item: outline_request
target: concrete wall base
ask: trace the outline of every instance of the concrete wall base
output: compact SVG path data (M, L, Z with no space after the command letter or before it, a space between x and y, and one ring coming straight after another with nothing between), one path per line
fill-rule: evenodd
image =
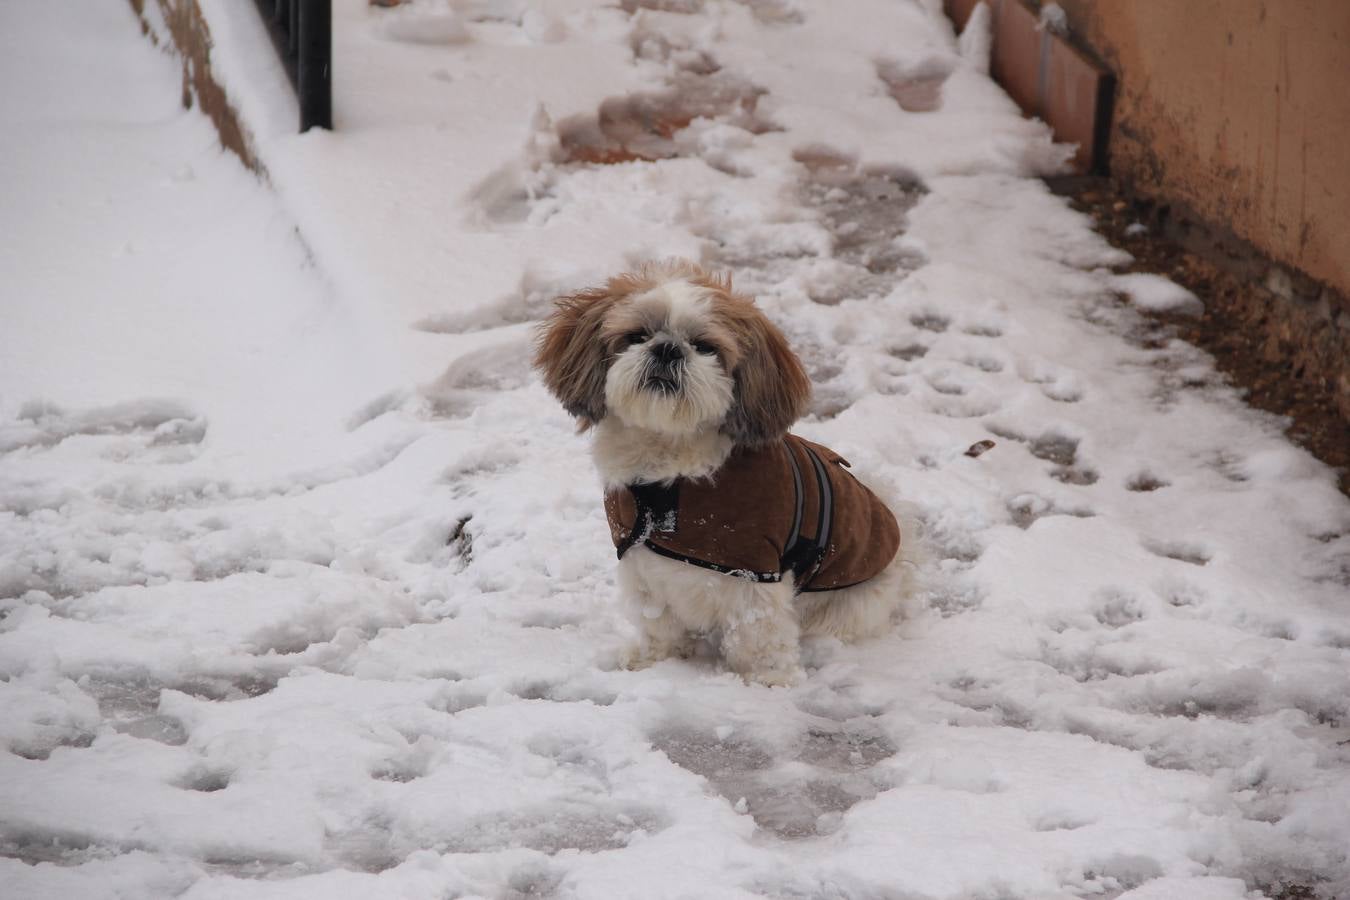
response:
M141 22L143 33L158 46L162 46L166 38L152 23L146 8L147 4L154 4L167 29L168 49L176 54L182 61L182 101L185 109L195 104L210 118L218 133L222 147L236 154L247 167L260 174L266 174L253 149L250 135L220 84L214 77L211 66L212 41L209 29L196 0L128 0Z
M1140 194L1127 183L1121 186L1158 233L1220 268L1245 285L1242 290L1205 298L1207 303L1223 305L1252 339L1252 343L1264 361L1288 366L1289 376L1321 395L1350 423L1350 298L1296 269L1279 264L1230 231L1210 225L1193 212Z

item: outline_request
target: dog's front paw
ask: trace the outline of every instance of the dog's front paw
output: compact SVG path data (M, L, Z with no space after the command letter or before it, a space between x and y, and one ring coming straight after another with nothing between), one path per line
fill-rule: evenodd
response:
M620 664L625 669L634 671L644 669L660 661L660 657L655 657L639 644L634 644L622 651L620 658Z
M692 644L658 642L642 642L633 644L620 654L620 664L628 670L639 670L644 669L669 658L686 658L692 654Z
M753 670L744 674L745 680L771 687L792 687L803 683L806 677L804 670L797 666Z

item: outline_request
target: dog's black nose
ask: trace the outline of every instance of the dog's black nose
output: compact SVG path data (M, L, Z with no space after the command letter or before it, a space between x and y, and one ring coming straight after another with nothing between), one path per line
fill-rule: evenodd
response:
M684 352L676 343L668 341L652 345L650 352L654 361L662 366L670 367L684 359Z

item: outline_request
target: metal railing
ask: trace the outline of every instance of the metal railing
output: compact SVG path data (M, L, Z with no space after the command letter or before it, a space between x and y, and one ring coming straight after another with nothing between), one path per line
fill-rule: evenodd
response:
M255 0L286 71L296 91L299 104L300 132L315 127L331 129L331 0Z

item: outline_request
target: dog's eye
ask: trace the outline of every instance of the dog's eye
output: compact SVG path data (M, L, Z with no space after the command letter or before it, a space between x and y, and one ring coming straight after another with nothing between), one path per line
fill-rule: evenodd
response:
M643 331L634 331L628 333L623 336L623 343L627 346L632 346L643 342L648 339L649 335Z
M716 353L716 347L707 341L699 340L694 340L692 346L696 352L706 355L711 355Z

